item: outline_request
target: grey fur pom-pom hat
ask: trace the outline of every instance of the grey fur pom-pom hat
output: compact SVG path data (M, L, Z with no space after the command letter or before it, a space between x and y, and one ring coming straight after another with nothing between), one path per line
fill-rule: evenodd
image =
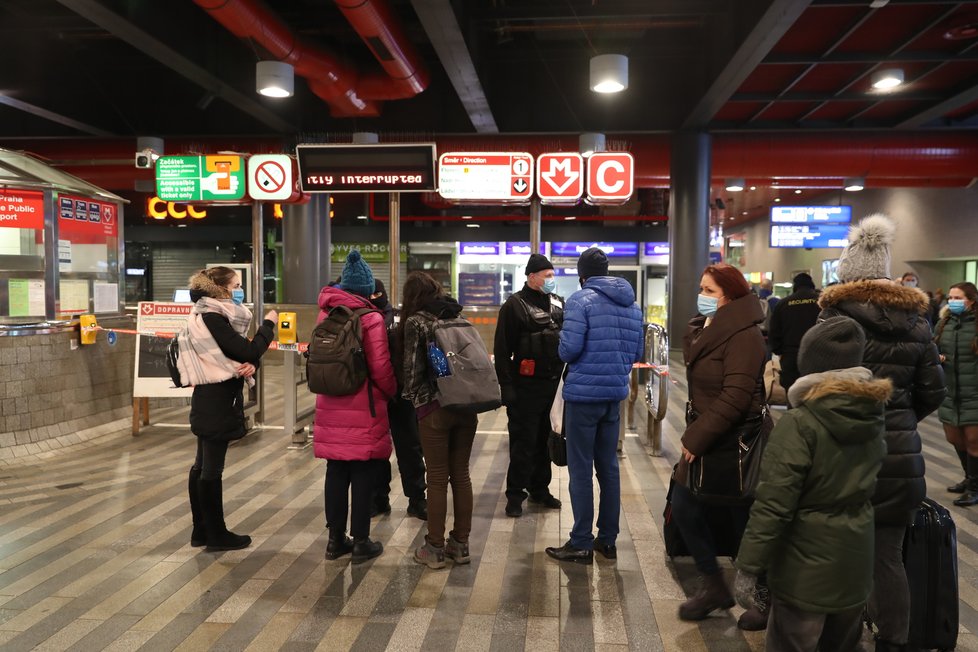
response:
M838 271L839 281L844 282L891 278L891 258L890 247L894 240L896 228L891 219L882 214L874 214L866 217L850 229L847 245L840 256Z

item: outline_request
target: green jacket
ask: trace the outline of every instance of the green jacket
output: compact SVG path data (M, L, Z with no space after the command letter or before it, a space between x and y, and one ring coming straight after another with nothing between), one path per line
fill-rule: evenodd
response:
M943 363L947 394L938 411L938 416L941 421L954 426L973 425L978 424L978 357L971 348L976 336L976 320L973 311L960 316L952 315L945 307L941 312L941 320L937 327L938 335L936 339L940 353L946 357Z
M775 596L803 611L832 614L864 605L872 587L874 548L874 512L871 500L886 447L884 441L884 406L893 388L889 380L874 380L871 371L858 367L804 376L789 389L789 400L794 407L779 420L764 451L756 496L736 560L737 567L753 575L766 571L769 587Z

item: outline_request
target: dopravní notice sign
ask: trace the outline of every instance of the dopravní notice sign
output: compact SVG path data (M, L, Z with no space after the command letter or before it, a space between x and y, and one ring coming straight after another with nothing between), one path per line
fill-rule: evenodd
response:
M243 157L236 155L208 155L204 156L161 156L155 164L157 196L164 201L187 202L214 201L233 201L243 199L246 191L246 173Z

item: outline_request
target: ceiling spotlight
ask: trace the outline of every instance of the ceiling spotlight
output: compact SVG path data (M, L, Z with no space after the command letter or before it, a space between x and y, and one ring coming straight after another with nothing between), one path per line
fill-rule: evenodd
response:
M465 225L467 226L465 227L472 228L480 228L480 225L476 223L469 223Z
M604 54L592 57L590 61L590 87L592 91L599 93L615 93L620 92L628 88L628 59L625 55L615 54Z
M579 137L579 150L583 157L588 158L595 152L601 152L606 150L606 136L602 133L582 133Z
M844 182L844 189L851 192L860 191L864 189L866 181L864 177L853 177L851 178L846 178Z
M888 68L874 71L871 76L871 84L874 89L881 90L889 90L901 85L904 81L904 73L902 69L898 68Z
M256 86L257 92L265 96L278 98L291 97L294 91L294 70L291 64L284 62L268 60L270 61L259 61L256 66Z
M780 197L776 197L773 201L777 203L781 201L781 199Z
M730 179L726 179L726 184L725 188L727 191L736 192L743 191L745 184L744 178L732 178Z
M870 8L876 9L884 7L888 4L889 0L871 0L870 4Z
M570 215L572 216L565 216L564 219L566 221L572 221L576 220L576 216Z
M793 192L796 194L801 194L803 190L797 189Z
M474 217L470 215L464 215L460 217L463 220L470 220Z
M753 185L749 187L749 190L754 191L756 190L756 186L753 186Z

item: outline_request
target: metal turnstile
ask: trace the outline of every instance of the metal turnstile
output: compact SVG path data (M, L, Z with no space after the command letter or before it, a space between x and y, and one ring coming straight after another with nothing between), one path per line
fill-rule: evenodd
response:
M668 404L669 388L669 376L668 357L669 349L668 336L665 328L657 324L649 324L646 329L645 340L646 363L650 365L648 381L646 385L646 404L648 409L647 428L645 445L649 447L651 456L661 456L661 441L662 423L665 418Z

